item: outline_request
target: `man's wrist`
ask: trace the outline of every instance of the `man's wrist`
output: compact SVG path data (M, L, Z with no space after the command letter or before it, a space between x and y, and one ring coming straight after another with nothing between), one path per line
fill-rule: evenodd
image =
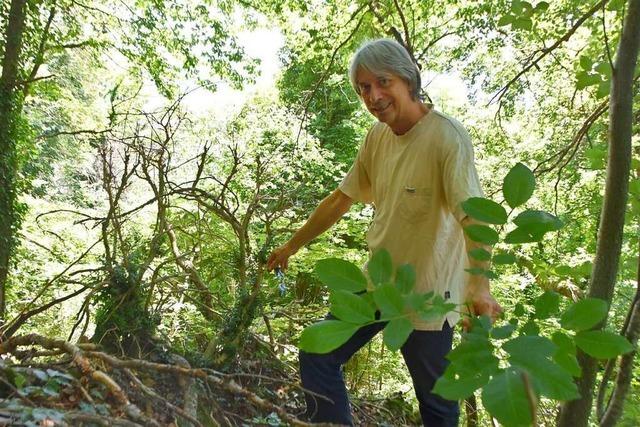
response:
M293 255L298 252L299 248L295 243L290 240L291 241L286 242L284 246L287 252L291 255Z

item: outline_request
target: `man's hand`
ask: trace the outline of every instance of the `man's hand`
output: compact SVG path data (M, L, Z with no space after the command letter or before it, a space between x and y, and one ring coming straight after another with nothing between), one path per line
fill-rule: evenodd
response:
M468 330L471 325L471 316L480 316L485 315L489 317L493 323L503 311L502 307L500 305L491 294L488 288L488 284L484 284L480 285L470 284L468 289L467 300L469 310L471 311L468 316L463 317L463 329Z
M293 255L302 247L325 231L334 224L348 211L354 201L346 195L341 190L337 189L328 196L323 199L306 222L291 238L288 242L274 250L269 257L267 264L267 269L272 270L279 267L283 272L287 269L289 257Z
M270 271L278 268L285 272L288 267L288 258L293 255L297 252L288 242L283 245L273 250L267 261L267 269Z

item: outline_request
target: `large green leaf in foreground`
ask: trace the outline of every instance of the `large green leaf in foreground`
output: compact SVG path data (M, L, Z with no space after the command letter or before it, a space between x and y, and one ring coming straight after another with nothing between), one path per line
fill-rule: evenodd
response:
M330 297L331 307L331 313L340 320L357 324L363 324L375 320L375 311L372 305L362 297L353 293L346 291L333 291Z
M378 249L371 257L367 265L367 270L372 282L376 285L389 282L391 278L393 270L393 266L391 257L388 251L384 249Z
M585 298L571 305L561 316L561 324L563 328L578 331L586 330L591 328L601 322L607 314L608 308L606 301L596 298Z
M593 357L601 359L609 359L633 350L633 347L625 337L606 331L597 330L595 331L582 331L575 335L575 342L578 347L586 353Z
M300 349L309 353L327 353L337 348L348 340L358 329L360 325L345 322L338 320L323 320L304 329L300 337L299 346Z
M514 208L523 204L531 197L535 188L535 178L532 172L528 167L521 163L517 163L504 178L503 185L503 194L510 207Z
M532 421L532 416L530 406L521 372L511 369L509 369L496 376L483 388L482 395L482 402L485 407L500 423L506 427L511 427L530 426Z
M315 272L323 283L332 290L343 290L353 292L357 292L365 290L367 286L367 281L361 270L355 265L345 260L334 258L328 258L317 262L315 268Z
M470 239L476 242L483 243L489 245L493 245L498 242L499 236L497 232L492 228L484 225L473 224L464 228L465 232Z
M387 347L392 351L400 349L414 329L412 323L406 318L398 318L400 319L391 320L386 326L383 332L383 340Z
M494 224L504 224L507 220L507 214L504 208L500 204L488 199L478 197L474 197L468 199L462 203L462 209L471 217L479 221Z

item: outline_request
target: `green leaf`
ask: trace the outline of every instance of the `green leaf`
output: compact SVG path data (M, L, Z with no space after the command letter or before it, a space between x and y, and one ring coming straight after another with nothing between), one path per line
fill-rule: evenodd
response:
M424 306L426 301L432 298L434 293L433 291L426 294L412 293L403 296L405 305L417 311L422 310Z
M487 270L482 274L489 279L494 280L499 278L499 277L495 272L488 270Z
M520 0L512 0L511 5L511 12L516 16L521 14L524 10L524 6L522 1Z
M558 348L552 341L544 337L536 336L520 336L505 343L502 348L509 353L509 360L512 365L525 369L529 373L536 388L542 394L550 398L560 400L570 400L578 397L577 388L569 372L551 361L549 357L555 354Z
M534 303L535 311L535 317L539 319L546 319L558 312L559 308L560 299L560 295L555 292L551 291L545 291L541 296L536 299Z
M393 270L393 266L391 257L388 251L384 249L378 249L371 257L367 265L367 270L372 281L375 285L379 285L383 283L387 283L390 281Z
M359 329L358 325L338 320L323 320L304 329L299 340L299 348L305 352L322 354L327 353L337 348L343 344Z
M533 230L528 227L518 227L508 233L505 237L504 242L508 244L518 244L536 242L542 240L544 237L544 232Z
M505 26L513 23L516 18L514 15L508 14L503 16L498 20L497 26L502 27L500 26Z
M483 337L482 339L488 338L491 327L491 319L486 315L479 316L471 316L471 329L464 335L468 337L472 336L479 337Z
M479 339L465 340L450 352L446 357L449 360L454 364L456 372L462 375L466 375L473 376L481 373L488 374L493 374L497 372L499 368L499 360L494 354L494 348L487 338Z
M455 309L457 305L453 303L446 303L442 297L438 295L437 298L435 298L428 304L420 310L418 314L422 320L427 321L431 321L435 320L440 319L451 311Z
M471 240L489 245L493 245L498 242L499 238L498 234L493 228L483 225L473 224L463 228L467 235Z
M483 388L482 395L482 402L484 406L492 416L505 426L509 427L522 426L529 426L532 421L532 417L528 398L524 383L520 372L510 369L496 376Z
M414 286L416 278L415 270L413 266L409 264L404 264L397 269L395 281L396 286L401 293L405 294L411 292Z
M555 216L547 212L538 210L527 210L520 213L513 221L518 227L525 228L534 232L540 231L541 232L555 231L560 229L563 225L562 221Z
M607 156L607 148L600 145L596 145L592 147L585 150L584 155L588 159L589 163L589 168L596 170L601 170L605 168Z
M525 1L521 1L521 5L523 10L522 12L523 16L530 17L531 17L532 14L534 9L530 2Z
M603 78L603 80L606 80L611 78L612 74L612 69L610 63L607 61L602 61L597 64L594 68L594 70L598 72Z
M577 80L576 87L577 90L585 89L584 88L598 84L601 82L601 78L599 74L594 74L580 71L576 76Z
M15 386L19 389L23 387L27 380L25 376L18 372L14 371L13 382Z
M492 280L498 279L499 277L496 273L490 270L486 270L481 268L466 268L465 271L473 275L480 275Z
M516 326L512 324L508 324L498 327L494 327L491 331L491 336L496 339L504 339L508 338L512 335L516 328Z
M621 10L624 6L626 4L626 0L610 0L607 5L607 10L612 11Z
M561 367L575 377L580 377L582 372L578 362L575 355L566 352L560 349L553 355L553 360Z
M558 218L548 212L535 210L528 210L519 214L513 221L518 227L507 234L505 238L505 242L511 244L527 243L539 241L544 238L544 234L551 231L555 231L561 228L564 224Z
M535 6L534 11L537 13L541 13L547 10L549 6L549 3L543 1L541 2L540 2Z
M525 314L525 310L523 304L521 303L517 303L514 308L514 315L519 317L524 315Z
M330 289L335 291L342 290L353 292L357 292L365 290L367 286L367 281L361 270L355 265L347 261L335 258L331 258L318 261L315 267L315 272L323 283Z
M556 350L556 345L550 340L544 337L532 335L519 336L503 344L502 348L511 355L519 358L534 357L550 357Z
M569 336L562 332L557 331L552 334L552 341L559 349L563 351L571 354L575 354L576 350L575 345L573 341Z
M533 193L535 186L535 178L532 171L528 167L521 163L517 163L509 172L504 179L502 188L505 199L511 208L514 208L523 204L530 198Z
M492 263L497 264L512 264L517 262L517 260L516 256L510 253L501 253L494 255L492 259Z
M437 394L446 399L451 400L458 400L465 399L474 393L474 391L485 385L489 381L490 377L489 375L482 374L474 376L462 375L457 375L451 365L450 365L445 372L437 381L433 389L433 393Z
M596 93L596 97L598 98L602 98L606 97L610 94L611 84L611 80L606 79L608 80L604 80L598 84L598 88Z
M388 322L383 331L383 341L388 348L392 351L400 349L414 329L411 321L406 318L401 318L399 319L395 319Z
M462 209L471 217L479 221L492 224L504 224L507 220L507 213L501 205L491 200L478 197L474 197L468 199L462 203Z
M520 29L528 31L532 29L532 21L530 18L524 17L518 17L512 24L512 28L515 29Z
M632 178L629 182L629 193L632 195L637 198L640 197L640 179L636 178Z
M561 366L546 358L532 356L523 358L510 358L509 360L513 366L516 366L524 369L529 373L535 389L541 394L552 399L565 401L574 399L580 396L576 385L571 374Z
M581 55L579 60L581 68L585 71L591 71L593 67L593 62L590 56L585 55Z
M388 319L403 314L404 304L402 296L397 288L389 283L385 283L376 288L373 294L374 300L381 312L381 319Z
M491 253L484 249L480 248L478 248L468 251L469 255L473 258L479 261L487 261L491 260Z
M561 326L566 329L577 331L580 331L589 329L601 322L606 317L608 310L608 304L604 300L596 298L586 298L571 305L561 316Z
M583 351L594 358L603 359L609 359L628 352L632 351L633 347L627 339L617 334L606 331L597 330L595 331L582 331L577 333L575 337L575 344Z
M553 270L556 275L566 277L572 276L573 270L572 266L564 265L554 266Z
M552 336L552 340L557 347L556 351L552 357L555 362L566 371L575 377L579 377L581 374L581 369L576 358L576 349L573 340L569 336L557 330Z
M526 323L522 325L520 329L520 333L526 336L536 336L540 333L540 329L538 325L533 321L531 319L526 322Z
M340 320L351 323L360 324L366 323L375 320L375 310L365 299L353 293L346 291L333 291L330 297L331 307L331 313Z

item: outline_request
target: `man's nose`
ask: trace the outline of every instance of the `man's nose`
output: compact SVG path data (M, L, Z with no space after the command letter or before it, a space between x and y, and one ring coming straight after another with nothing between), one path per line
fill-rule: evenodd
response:
M377 87L373 84L370 90L369 97L371 102L375 103L381 99L382 97L382 93L381 88Z

